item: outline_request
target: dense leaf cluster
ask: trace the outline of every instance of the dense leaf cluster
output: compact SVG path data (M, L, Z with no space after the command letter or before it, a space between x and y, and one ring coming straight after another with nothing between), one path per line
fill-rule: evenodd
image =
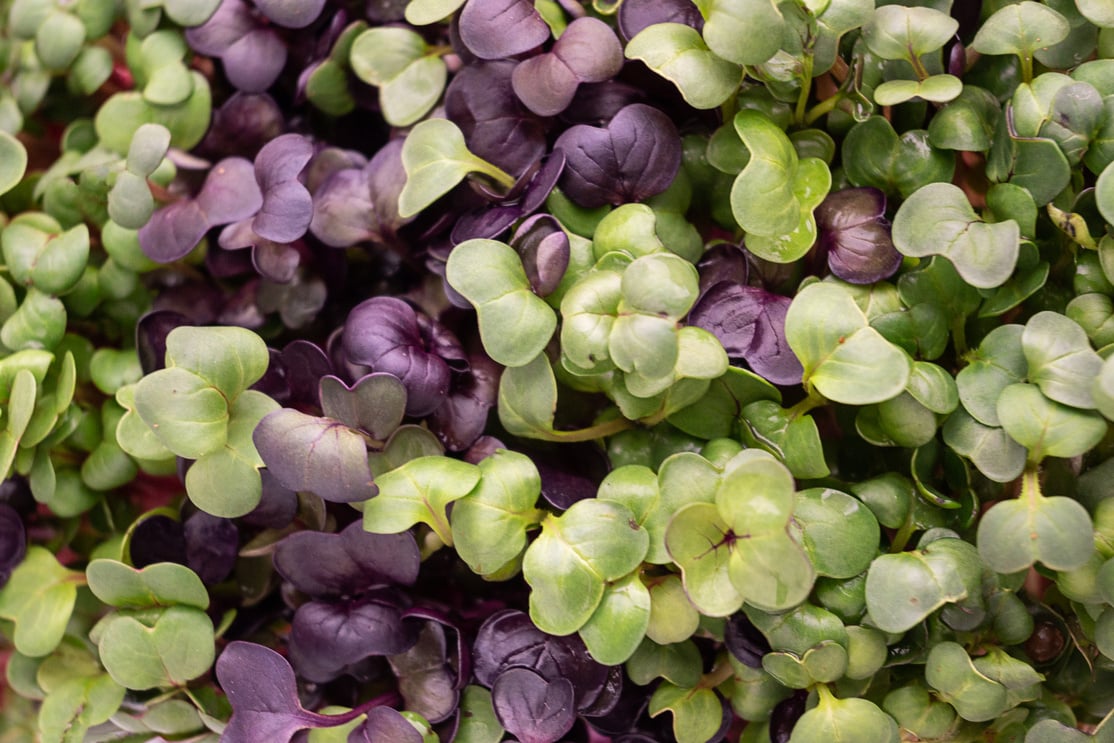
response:
M0 0L0 628L5 671L0 740L257 741L824 743L831 741L1114 741L1114 448L1114 14L1105 0L593 0L120 0Z

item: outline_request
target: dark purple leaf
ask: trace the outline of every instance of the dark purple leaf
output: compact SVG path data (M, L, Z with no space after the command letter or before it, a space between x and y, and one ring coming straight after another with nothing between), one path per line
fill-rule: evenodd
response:
M689 314L687 324L703 328L714 334L724 347L729 357L746 361L754 371L775 384L798 384L801 380L803 369L785 339L785 318L791 299L757 288L726 282L720 282L709 289L698 301Z
M186 39L192 48L203 55L220 57L233 44L258 27L257 21L252 15L250 7L242 0L223 0L209 20L199 26L186 29L185 33Z
M147 256L156 262L169 263L181 259L193 250L204 236L210 226L205 214L196 201L190 200L182 200L168 205L154 212L151 218L138 232L138 238L142 249Z
M566 272L570 256L570 249L568 237L558 221L550 215L542 214L527 219L520 225L511 241L511 245L517 250L522 258L523 266L534 292L540 296L546 296L554 291Z
M195 201L205 215L207 227L219 226L244 220L255 214L263 203L263 195L256 181L254 164L242 157L232 157L219 161L209 173Z
M547 152L546 123L521 105L513 91L512 78L515 62L499 61L465 66L451 81L445 92L445 108L447 117L457 124L464 135L469 149L479 157L515 175L521 174L541 158Z
M482 435L462 455L462 460L472 464L478 464L485 459L495 453L500 449L506 449L507 447L505 443L499 439L488 435Z
M279 483L295 491L310 491L330 502L345 503L363 501L376 495L378 491L368 467L366 441L361 433L329 418L308 415L292 408L282 408L265 415L253 432L253 442L267 468Z
M327 682L343 674L346 668L370 656L394 655L408 650L417 639L415 628L402 619L400 609L387 593L380 591L354 600L339 602L311 601L299 607L291 623L290 646L291 661L301 676L313 682Z
M285 380L291 401L315 406L319 406L319 382L322 377L333 373L334 369L328 357L320 347L313 343L303 340L297 340L288 344L280 354L279 364L284 371Z
M0 587L6 583L11 573L23 559L26 552L26 530L19 512L7 503L0 503Z
M250 32L228 47L221 56L226 76L236 89L249 93L260 93L267 90L276 81L286 62L286 45L274 30L259 28Z
M160 562L172 562L183 565L187 564L186 545L183 527L180 522L168 516L156 515L142 520L132 528L129 544L129 554L133 567L140 568Z
M745 252L737 244L722 242L713 245L705 250L697 265L699 271L700 281L699 286L702 294L714 285L721 282L726 282L744 285L748 282L749 266Z
M271 21L280 26L296 29L304 28L316 20L325 4L325 0L254 0L257 8Z
M368 367L374 371L395 374L407 389L407 415L422 417L431 413L442 403L450 388L450 367L441 357L429 349L427 340L423 335L416 312L408 303L392 297L375 297L359 304L349 314L343 332L343 346L346 357L351 362Z
M285 119L281 109L268 94L252 94L237 92L213 112L212 123L200 149L220 156L241 155L253 157L264 144L282 134L285 126Z
M206 585L213 585L221 582L230 575L234 567L239 547L239 532L236 526L231 520L214 516L199 510L185 521L184 526L186 565L197 574Z
M459 691L456 674L447 660L448 648L444 630L440 622L424 622L414 646L405 652L387 658L398 681L398 688L404 700L406 709L420 714L429 722L435 724L449 718L459 705Z
M303 593L312 596L337 597L358 595L377 586L390 584L411 585L417 579L420 561L419 551L412 535L408 532L387 535L370 533L363 530L361 521L355 521L339 533L302 531L288 536L279 543L274 554L274 565L279 574Z
M605 128L577 125L565 131L556 141L555 148L564 151L567 161L560 183L562 190L575 202L586 207L641 201L663 191L670 185L680 166L681 154L681 140L671 120L655 108L642 104L633 104L622 109Z
M615 116L620 110L629 105L646 101L645 91L631 84L614 80L604 82L580 85L571 104L561 115L561 119L571 124L582 124L596 126L603 126Z
M220 739L225 743L256 743L264 740L270 743L287 743L299 730L340 725L360 714L355 711L346 715L326 716L304 710L299 700L295 676L288 662L276 652L263 646L241 641L235 641L228 644L217 660L215 668L218 681L228 698L234 712Z
M554 507L564 510L579 500L595 497L600 483L610 468L609 461L597 445L582 443L571 443L556 447L532 446L525 452L531 457L541 476L543 497Z
M624 686L624 675L622 666L609 666L605 682L598 688L598 692L593 695L581 693L581 697L578 701L578 710L584 717L596 717L608 714L615 708L621 699Z
M599 19L584 16L573 21L553 46L552 51L532 57L518 64L512 76L514 92L527 108L541 116L553 116L565 110L571 102L580 83L593 83L608 80L619 73L624 62L622 46L610 27Z
M471 52L481 59L492 60L508 57L528 51L546 42L550 37L550 29L535 8L532 0L468 0L459 16L459 26L461 39Z
M617 18L619 30L625 40L629 40L649 26L664 23L678 23L690 26L701 32L704 20L697 6L690 0L624 0L620 6Z
M799 689L791 696L779 702L773 709L770 719L770 743L788 743L796 723L804 713L808 696L807 692Z
M728 619L724 631L724 643L731 654L740 662L752 668L762 668L762 657L771 650L769 643L765 637L743 612L737 612Z
M459 375L455 378L450 392L444 402L428 419L430 427L449 451L462 451L470 447L483 432L487 422L489 412L496 402L499 380L502 368L483 353L471 355L469 371Z
M496 716L502 726L523 743L556 743L571 729L576 719L573 685L567 678L548 680L529 668L515 667L500 674L492 688L492 700Z
M298 507L298 498L296 492L281 485L265 467L260 472L262 483L262 494L260 502L250 513L241 518L244 523L257 527L279 529L287 526L292 522L297 513Z
M821 235L821 247L827 251L829 267L833 274L849 283L868 284L890 277L900 268L903 257L893 244L889 222L884 218L886 203L885 195L880 190L872 188L850 188L830 194L815 212Z
M170 310L154 310L143 315L139 320L136 327L136 348L144 375L165 368L166 337L170 331L177 327L191 324L190 320L183 314Z
M390 707L380 706L374 708L367 713L367 719L350 733L347 739L348 743L383 743L387 741L394 743L422 743L423 738L420 732L398 711Z

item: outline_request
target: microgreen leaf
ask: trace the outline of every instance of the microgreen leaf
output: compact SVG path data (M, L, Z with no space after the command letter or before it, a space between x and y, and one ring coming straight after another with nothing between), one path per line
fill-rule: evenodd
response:
M28 547L23 561L12 573L6 584L0 591L0 616L15 622L14 643L17 650L24 655L35 657L50 654L62 639L77 597L76 573L63 567L46 548L36 545Z
M474 465L444 457L425 456L410 461L402 466L376 478L380 493L364 505L364 525L366 530L378 533L394 533L403 531L420 522L429 525L445 544L452 545L452 535L446 510L449 504L466 496L475 487L481 476L480 470Z
M628 58L640 60L653 70L676 85L689 104L698 109L714 108L724 102L738 87L741 71L739 66L725 60L710 50L697 30L687 25L676 23L659 23L645 28L629 41L624 53Z

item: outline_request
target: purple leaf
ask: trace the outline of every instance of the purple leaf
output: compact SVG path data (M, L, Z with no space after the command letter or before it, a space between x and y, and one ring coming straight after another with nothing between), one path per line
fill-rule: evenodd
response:
M893 245L889 223L884 217L887 199L881 190L871 188L850 188L830 194L816 210L817 222L821 232L821 247L827 251L829 267L833 274L849 283L870 284L892 276L902 264L903 256Z
M457 708L459 701L459 689L456 675L447 658L448 647L443 626L434 620L424 623L414 646L402 653L387 659L398 681L399 691L404 700L406 709L420 714L429 722L435 724L448 719Z
M0 503L0 587L6 583L11 573L22 561L26 552L26 532L25 527L18 511L7 503Z
M186 565L197 574L206 585L213 585L219 583L229 576L235 564L239 547L239 532L236 526L230 519L221 518L199 511L186 519L184 526Z
M333 174L313 196L313 212L309 228L310 232L328 246L338 248L350 247L360 242L373 239L378 233L378 225L371 198L368 177L363 169L346 169Z
M287 284L293 281L301 264L302 257L300 252L294 245L262 239L253 247L251 255L253 266L258 274L264 278L279 284Z
M325 4L325 0L255 0L256 7L270 20L276 24L288 28L297 29L304 28L316 20Z
M344 327L342 339L344 351L348 361L368 367L374 371L393 374L401 380L407 391L407 415L423 418L438 408L448 393L450 385L450 367L442 358L431 350L429 337L423 333L415 310L404 301L391 297L375 297L359 304L350 312Z
M715 244L705 250L697 265L699 272L700 280L699 284L701 293L705 292L714 285L721 282L727 282L739 284L747 284L749 273L749 266L745 251L735 244L723 242Z
M483 432L487 422L489 412L496 402L499 379L502 371L501 367L483 353L471 355L469 371L459 375L455 378L450 392L444 402L429 418L430 429L436 434L446 448L451 451L462 451L470 447Z
M367 450L364 437L347 426L327 418L312 416L290 408L283 408L265 415L253 431L253 442L268 469L281 485L297 491L308 490L330 502L345 503L366 500L378 493L367 464Z
M508 57L528 51L546 42L550 37L550 29L535 8L532 0L468 0L459 16L459 26L461 39L471 52L481 59L492 60Z
M282 134L285 126L285 119L282 111L268 94L250 94L237 91L213 113L212 123L200 149L221 156L241 154L251 157L267 142Z
M263 740L273 743L287 743L299 730L339 725L353 718L356 714L331 717L303 710L299 700L295 676L288 662L275 651L260 645L234 640L222 652L216 663L216 673L218 681L228 697L233 713L221 737L222 743L253 743Z
M647 96L642 89L627 83L614 80L609 80L601 83L583 84L578 87L576 95L568 108L562 112L561 119L571 124L581 124L597 126L603 126L626 106L645 101Z
M731 358L745 360L754 371L774 383L787 385L800 383L803 371L798 359L789 347L785 337L785 318L791 300L787 297L770 293L761 288L745 286L728 282L720 282L709 289L698 301L689 314L687 323L707 330L715 335Z
M738 661L751 668L762 668L762 657L771 650L770 644L765 637L743 612L737 612L728 619L724 629L724 641L728 650Z
M263 195L256 181L254 164L242 157L232 157L219 161L209 173L195 201L205 215L208 227L223 225L241 221L255 214L263 203Z
M165 367L166 336L176 327L192 324L186 316L171 310L155 310L145 314L137 323L136 332L136 348L144 374L149 374Z
M357 595L377 586L390 584L411 585L417 579L420 561L419 550L410 532L385 535L363 531L361 521L355 521L339 533L301 531L288 536L279 543L274 554L275 570L301 592L311 596L336 597Z
M808 696L806 691L798 690L792 695L776 704L771 714L770 721L770 743L788 743L793 729L805 711Z
M542 214L527 219L520 225L510 243L522 257L523 267L535 293L543 297L554 291L566 272L570 257L570 249L568 237L557 220L550 215Z
M632 104L622 109L605 128L577 125L565 131L556 141L555 148L564 151L567 161L560 183L562 190L575 202L586 207L641 201L663 191L670 185L680 166L681 146L679 135L671 120L657 109L643 104Z
M330 681L345 673L345 669L371 656L395 655L409 649L417 639L416 627L402 619L401 611L385 592L380 591L354 600L339 602L311 601L299 607L292 621L290 639L290 657L299 674L308 680L320 683Z
M268 89L276 81L286 62L287 51L285 43L273 30L260 28L251 31L227 48L221 56L226 76L236 89L249 93L260 93Z
M284 348L279 357L279 363L284 372L285 381L291 402L319 406L319 381L323 376L332 374L334 370L329 358L321 348L315 344L304 340L297 340L290 343Z
M240 519L246 524L262 528L280 529L290 524L296 516L298 508L298 497L296 492L279 484L268 470L264 468L260 472L262 483L262 493L260 503L248 514Z
M540 164L521 191L516 201L466 213L458 219L453 229L451 238L454 245L469 239L478 238L493 239L500 235L516 221L522 217L533 213L543 205L554 187L564 167L565 158L562 152L558 151L544 157Z
M624 0L620 6L617 18L620 34L628 41L649 26L664 23L679 23L690 26L699 31L703 29L704 20L699 10L691 0Z
M209 20L199 26L187 29L185 33L186 39L192 48L203 55L220 57L232 45L256 28L258 24L251 13L250 7L241 0L223 0Z
M151 218L137 233L140 245L145 254L154 261L162 263L170 263L182 258L192 251L204 236L210 226L205 213L195 200L184 200L172 203L156 211Z
M564 110L571 103L580 82L594 83L610 79L619 73L624 62L622 46L609 26L596 18L582 17L573 21L554 45L551 52L538 55L519 63L511 77L515 94L531 111L542 116L553 116Z
M398 711L390 707L380 706L374 708L367 713L367 719L359 726L350 733L347 739L348 743L383 743L387 741L394 743L423 743L423 738L420 732Z
M254 172L263 196L262 205L252 224L254 231L260 236L279 243L288 243L302 236L308 228L313 215L313 202L308 190L296 179L313 155L313 144L299 134L285 134L270 142L262 148L256 158Z
M513 91L512 78L515 62L499 61L465 66L447 86L444 99L446 114L462 131L469 149L478 156L515 175L521 174L547 152L546 123L521 105Z
M573 706L574 694L573 684L567 679L548 680L529 668L514 667L501 674L492 687L492 700L496 716L503 727L523 743L556 743L571 729L576 719L576 713Z
M141 568L160 562L172 562L183 565L187 563L184 530L181 523L177 520L165 515L155 515L144 519L136 524L131 530L131 538L129 542L129 556L134 567Z

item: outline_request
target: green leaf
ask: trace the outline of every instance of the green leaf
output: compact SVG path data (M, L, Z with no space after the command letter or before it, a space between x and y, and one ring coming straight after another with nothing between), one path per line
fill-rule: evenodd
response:
M1087 334L1076 322L1056 312L1042 311L1030 318L1025 327L1021 340L1028 367L1028 380L1037 385L1046 397L1069 406L1091 410L1096 406L1090 389L1103 364L1102 358L1092 350Z
M675 84L688 104L698 109L716 108L737 91L742 77L741 67L726 60L711 51L698 31L690 26L678 23L657 23L645 28L628 42L625 51L626 58L642 61L652 70Z
M1091 518L1084 507L1073 499L1062 496L1045 497L1038 494L1029 495L1023 494L1021 498L998 503L988 510L979 521L977 539L979 554L989 567L999 573L1011 573L1026 569L1035 562L1039 562L1054 570L1074 570L1085 564L1091 557L1094 547L1090 536L1093 532Z
M733 433L736 420L746 406L760 400L767 400L780 404L781 396L777 388L758 375L739 367L730 366L724 375L712 381L706 393L696 402L671 415L668 420L674 426L691 435L706 439L729 437Z
M796 477L804 479L826 477L830 472L824 457L820 436L814 419L808 415L797 415L770 400L762 400L745 405L739 417L742 440L750 446L759 447L777 456Z
M1055 45L1067 37L1071 29L1067 21L1059 12L1037 2L1026 1L1003 7L988 18L979 29L970 47L983 54L996 55L1014 54L1024 58L1031 58L1036 51Z
M909 61L915 67L921 64L919 58L923 55L939 49L955 35L960 24L946 13L927 7L903 7L896 5L887 5L876 9L872 20L863 27L863 39L870 52L884 59Z
M738 224L748 233L748 249L765 259L783 263L795 261L810 249L817 235L814 211L827 195L831 185L831 176L825 163L817 158L799 159L791 142L782 129L764 114L754 110L743 110L736 114L733 126L752 156L735 180L731 194L732 211Z
M866 582L866 601L871 620L878 628L886 632L903 633L915 626L945 604L962 600L968 596L968 587L964 581L959 563L964 560L978 570L978 556L969 544L953 539L930 543L923 551L911 551L879 556L871 562ZM940 542L953 543L950 547Z
M90 240L88 228L82 223L65 231L51 218L41 214L30 213L18 216L6 227L0 240L5 261L14 280L19 284L35 287L48 294L60 295L70 290L77 283L86 267L89 256Z
M108 213L112 221L125 228L137 230L145 225L154 211L155 203L145 177L139 176L129 172L122 172L117 177L116 182L108 196Z
M862 502L842 492L828 488L809 488L798 493L792 521L801 529L801 541L819 575L837 578L850 578L863 572L869 567L877 552L880 535L880 529L876 518Z
M192 464L186 474L185 482L187 493L194 505L209 514L223 518L236 518L247 514L258 505L262 495L262 485L259 471L259 463L240 450L229 446L224 446L202 456Z
M115 681L130 689L139 690L181 685L209 671L215 658L213 624L204 612L193 607L173 606L165 609L136 612L121 611L105 619L98 643L101 662Z
M1097 413L1070 408L1045 397L1035 385L1019 383L1005 387L998 399L997 408L998 416L1005 431L1016 441L1029 451L1028 460L1035 463L1047 456L1060 457L1073 457L1087 452L1101 440L1107 431L1106 421Z
M426 523L447 546L453 544L447 509L449 504L468 495L480 480L481 472L477 466L446 457L426 456L412 460L398 468L375 478L380 494L363 504L364 528L370 532L387 534L402 532L418 523Z
M8 581L0 591L0 616L16 623L13 639L16 650L23 655L34 657L45 656L52 652L61 641L74 608L81 574L64 568L49 550L41 546L32 545L27 548L25 557L12 573Z
M541 521L543 512L535 508L541 489L540 474L530 458L517 452L499 450L479 463L480 481L466 497L455 502L451 516L452 537L456 551L476 574L485 575L495 572L519 556L526 545L526 530Z
M495 714L490 691L478 685L470 684L462 690L460 700L460 719L453 739L454 743L499 743L503 738L503 730ZM408 20L409 18L409 9L423 0L413 0L408 7Z
M270 358L265 342L255 333L244 328L233 326L207 327L178 326L169 333L166 340L166 363L168 368L179 367L196 374L222 393L231 404L245 390L261 378L267 369Z
M219 0L163 0L161 4L165 12L177 25L184 27L191 27L203 24L210 18L220 4Z
M904 390L911 372L911 363L904 351L885 340L877 331L869 326L865 315L849 292L836 283L820 282L810 285L797 294L789 308L785 323L786 339L804 367L803 381L830 400L855 405L863 405L882 401L898 395Z
M937 103L945 103L956 99L963 90L963 82L958 78L948 74L932 75L920 81L910 80L893 80L882 83L874 90L874 101L881 106L893 106L916 98Z
M929 143L929 132L921 129L909 130L898 136L890 122L879 116L875 116L855 125L845 138L842 147L842 159L849 181L856 186L872 186L891 194L898 194L905 199L926 184L951 181L955 165L954 154L936 148Z
M171 366L146 376L137 384L134 391L135 409L146 425L150 427L160 442L177 455L190 459L197 459L222 448L227 440L229 409L226 397L201 376L182 367Z
M625 669L631 681L643 687L660 677L682 688L693 688L700 682L702 662L697 646L690 641L667 644L661 644L650 639L644 639L636 651L626 663Z
M14 188L23 178L27 164L27 153L22 143L7 132L0 131L0 196Z
M647 638L655 643L665 645L680 644L680 647L685 647L684 641L693 636L699 628L701 615L686 596L680 576L676 574L669 574L648 583L651 603L649 623L645 631Z
M124 699L126 689L105 673L92 676L79 676L67 679L51 691L43 702L38 719L43 743L84 740L90 728L105 722L117 712Z
M68 67L78 55L86 39L85 27L76 16L61 10L49 12L35 34L35 52L45 68L52 70L62 70Z
M982 152L989 151L1001 111L997 99L986 89L966 84L958 96L931 118L928 127L928 140L933 147L941 149ZM1032 235L1031 231L1023 231L1025 235Z
M415 123L431 110L440 98L447 76L446 66L439 56L431 54L423 38L414 31L399 27L378 27L365 30L353 41L349 62L354 73L365 82L380 88L379 99L384 118L392 125L402 127Z
M500 378L498 398L498 415L501 423L510 435L546 439L551 438L554 431L553 420L557 402L557 391L556 380L547 357L542 353L525 366L507 368Z
M536 358L548 343L556 327L557 319L553 309L533 292L517 252L506 244L495 240L475 239L458 244L451 252L446 267L446 278L450 285L473 305L477 312L481 339L488 354L495 361L505 366L524 366Z
M632 573L606 586L600 603L590 618L578 631L590 654L596 662L606 665L616 665L626 662L638 648L644 637L649 624L651 612L651 600L650 593L637 573Z
M894 245L905 255L915 257L942 255L949 259L963 279L977 288L992 288L1003 284L1012 274L1019 254L1020 234L1017 222L1012 220L991 224L982 222L959 187L945 183L936 183L921 188L903 203L894 218L893 231Z
M728 573L736 589L742 590L747 604L768 611L783 611L799 604L807 598L814 584L816 576L815 569L802 546L784 532L750 536L738 533L734 549L728 562Z
M797 722L789 739L789 743L830 743L834 741L855 741L859 743L899 743L900 737L896 722L872 702L862 698L837 699L828 692L826 687L821 687L819 705L805 712Z
M168 562L156 563L139 570L114 560L98 559L91 561L86 570L88 584L93 593L103 602L111 606L130 609L177 605L190 606L203 610L209 607L209 596L199 577L190 569L182 565Z
M977 670L964 648L955 642L945 641L937 644L930 650L925 668L925 679L941 699L952 705L963 719L975 722L994 720L1010 707L1005 688L1000 684L988 678Z
M404 218L414 216L446 194L470 173L475 172L489 176L505 188L509 188L515 182L512 176L474 155L467 149L463 135L456 125L446 119L431 119L417 124L409 133L403 146L402 157L407 179L399 198L399 215Z
M666 711L672 712L673 718L672 730L677 743L705 743L713 737L720 726L723 715L721 700L712 689L702 688L680 688L667 681L659 685L650 699L648 711L651 718L656 717Z
M1017 443L1002 427L984 425L963 410L957 410L947 420L942 431L945 443L957 453L969 459L983 475L994 481L1003 483L1012 481L1020 475L1026 462L1026 448Z
M1028 366L1021 340L1024 330L1023 326L1010 324L997 327L986 335L971 357L970 362L955 378L960 400L967 412L982 424L988 426L1000 426L997 408L998 397L1007 386L1021 381L1028 375Z
M464 0L410 0L406 6L405 15L407 22L419 26L432 24L447 18L463 5Z
M708 0L700 6L705 19L703 36L709 48L719 56L738 65L757 65L768 61L780 48L785 21L774 4L765 0ZM739 39L747 39L748 43L740 44Z
M628 508L615 502L586 499L577 502L559 517L550 515L542 523L542 533L528 548L523 559L523 576L532 589L529 602L531 620L545 633L564 636L578 630L588 622L603 600L606 583L617 580L632 572L642 561L649 547L649 535L637 522ZM648 593L646 617L648 622Z

